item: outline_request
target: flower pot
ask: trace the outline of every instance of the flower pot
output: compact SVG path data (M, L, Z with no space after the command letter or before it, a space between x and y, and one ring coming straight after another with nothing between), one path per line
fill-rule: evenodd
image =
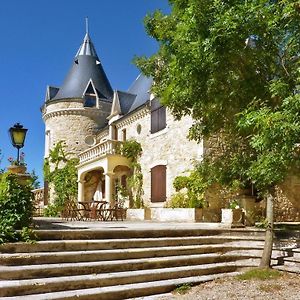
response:
M141 209L127 209L126 214L126 220L138 221L142 221L145 220L145 209L143 208Z
M27 169L26 166L22 165L11 165L7 167L8 171L13 174L25 174Z
M201 222L203 218L203 209L201 208L150 208L151 212L151 220L155 221L166 222Z
M244 227L244 213L242 209L222 209L222 223L229 226L230 227Z

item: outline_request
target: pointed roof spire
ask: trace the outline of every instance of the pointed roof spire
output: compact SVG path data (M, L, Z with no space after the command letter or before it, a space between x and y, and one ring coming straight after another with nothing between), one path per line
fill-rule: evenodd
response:
M86 24L86 34L89 34L89 28L88 17L85 18Z
M83 42L78 51L76 55L71 69L65 79L63 84L53 99L78 98L84 97L84 92L91 79L97 92L98 97L104 99L111 101L113 96L113 91L104 71L93 44L90 38L88 30L88 20L86 17L86 33Z
M85 18L86 26L86 33L83 42L80 47L75 56L76 57L78 57L80 55L89 55L94 57L98 59L99 61L96 51L89 35L89 26L88 17Z

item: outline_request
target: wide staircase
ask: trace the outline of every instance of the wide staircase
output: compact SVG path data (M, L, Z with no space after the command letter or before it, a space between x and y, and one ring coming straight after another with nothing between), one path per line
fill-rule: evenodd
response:
M285 230L279 230L275 231L275 237L273 249L274 249L272 257L273 258L272 263L273 268L283 271L300 274L300 230L289 230L288 228Z
M183 284L196 284L224 276L234 275L249 267L258 266L263 246L264 235L263 231L247 230L227 230L175 229L136 230L119 228L121 229L89 230L38 230L39 241L31 244L26 243L6 244L0 246L0 295L1 299L128 299L158 294L168 293Z

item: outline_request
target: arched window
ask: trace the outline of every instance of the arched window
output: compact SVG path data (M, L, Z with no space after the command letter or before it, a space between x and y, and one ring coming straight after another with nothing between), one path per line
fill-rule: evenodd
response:
M151 170L151 202L162 202L166 201L166 166L164 165L160 165L153 167Z

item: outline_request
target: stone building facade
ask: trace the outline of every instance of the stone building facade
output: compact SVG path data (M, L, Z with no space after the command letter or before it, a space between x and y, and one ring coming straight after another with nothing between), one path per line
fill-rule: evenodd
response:
M78 168L78 201L84 201L104 199L112 204L115 200L116 186L121 184L126 187L126 181L132 172L130 162L127 158L123 157L118 150L124 141L133 139L140 143L142 148L142 154L139 161L143 176L144 203L150 207L163 207L174 193L173 182L176 176L187 174L193 167L205 154L207 144L188 140L187 135L193 121L190 117L184 117L180 121L176 121L171 114L151 93L152 79L140 75L126 91L112 90L88 33L87 34L73 61L72 66L61 88L48 87L45 102L42 108L42 112L45 125L45 158L57 142L63 140L66 146L66 150L79 158L80 162ZM278 221L300 221L298 196L295 190L299 190L299 181L290 178L282 187L278 187L278 200L275 205L276 209L276 217ZM254 199L244 197L241 201L242 206L251 211L264 210L263 203L257 204ZM222 208L227 203L220 201L217 193L208 194L210 207L214 209Z

